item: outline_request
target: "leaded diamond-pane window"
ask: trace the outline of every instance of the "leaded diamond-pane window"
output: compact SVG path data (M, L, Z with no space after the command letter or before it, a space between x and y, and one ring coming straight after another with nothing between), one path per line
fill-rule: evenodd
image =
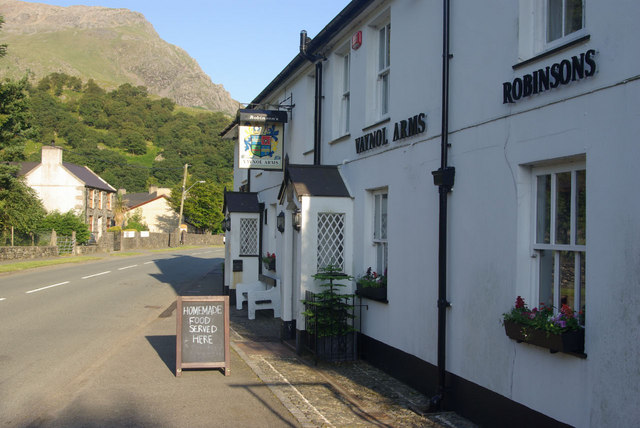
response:
M258 255L258 218L240 218L240 254L248 256Z
M318 251L317 266L319 270L331 265L344 272L345 259L344 261L345 221L345 213L318 213Z

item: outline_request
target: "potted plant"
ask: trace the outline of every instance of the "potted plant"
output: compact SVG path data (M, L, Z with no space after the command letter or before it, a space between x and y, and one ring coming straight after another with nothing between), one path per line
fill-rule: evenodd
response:
M266 254L267 255L262 257L262 262L263 262L266 269L270 270L275 271L276 267L276 257L275 253L271 253L267 252Z
M559 352L583 354L584 348L584 337L583 316L582 312L577 316L568 305L564 304L555 316L552 308L541 303L539 307L529 309L522 297L518 296L514 306L511 310L503 315L503 322L507 336L519 342L524 342L549 349L551 353Z
M358 278L356 282L357 287L356 294L360 296L379 301L387 302L387 272L386 268L384 274L378 274L369 267L364 275Z
M307 291L306 298L302 301L305 305L306 328L311 337L311 345L317 357L330 361L343 361L355 359L355 340L353 323L354 313L353 294L340 294L338 289L347 285L336 281L351 281L352 277L342 272L335 267L330 265L316 273L313 278L321 281L322 292L314 293Z

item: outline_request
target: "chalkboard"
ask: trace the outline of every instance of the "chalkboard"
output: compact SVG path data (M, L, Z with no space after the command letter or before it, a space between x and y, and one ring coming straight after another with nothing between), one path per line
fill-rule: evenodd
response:
M177 321L176 334L176 376L180 376L183 368L222 368L226 377L229 367L229 296L178 296L176 316Z

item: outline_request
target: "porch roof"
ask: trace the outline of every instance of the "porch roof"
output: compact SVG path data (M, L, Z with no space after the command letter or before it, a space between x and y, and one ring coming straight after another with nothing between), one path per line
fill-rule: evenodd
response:
M258 200L257 193L253 192L239 192L225 191L224 196L223 212L238 212L255 213L260 212L260 208Z
M337 166L321 165L292 165L290 164L286 167L283 181L281 185L278 198L281 199L285 189L290 182L293 186L297 197L304 196L337 197L351 197L339 171Z

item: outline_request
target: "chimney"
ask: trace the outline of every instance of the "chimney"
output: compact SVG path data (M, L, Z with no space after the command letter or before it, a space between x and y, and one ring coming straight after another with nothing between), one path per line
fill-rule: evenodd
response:
M151 185L149 188L149 194L153 194L158 192L158 186L156 185Z
M62 148L53 146L42 146L42 150L41 161L43 165L62 165Z

